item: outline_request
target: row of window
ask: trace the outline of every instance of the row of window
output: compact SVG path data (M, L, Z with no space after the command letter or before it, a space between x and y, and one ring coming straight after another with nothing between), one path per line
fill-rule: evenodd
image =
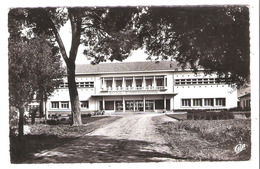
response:
M181 103L183 107L190 107L195 106L193 107L209 106L225 106L226 104L226 99L224 98L203 98L205 99L200 98L197 98L193 99L181 99L182 103Z
M199 79L175 79L175 85L183 85L198 84L217 84L224 83L225 81L224 79L220 78L203 78Z
M68 109L70 108L69 101L59 101L61 102L57 101L53 101L52 103L51 101L51 108L54 109ZM89 102L87 101L80 101L81 108L85 109L89 108Z
M88 81L90 82L76 82L76 86L79 87L90 88L94 88L94 82L92 81ZM60 84L59 88L67 88L68 87L68 83L64 83Z

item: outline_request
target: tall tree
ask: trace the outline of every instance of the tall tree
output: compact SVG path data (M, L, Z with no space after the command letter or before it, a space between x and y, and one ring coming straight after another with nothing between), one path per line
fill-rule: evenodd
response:
M33 100L35 95L39 94L43 94L47 97L53 92L55 87L57 87L61 83L61 79L64 74L61 65L60 57L57 53L53 51L53 45L49 42L43 37L37 37L29 40L17 37L10 36L9 41L9 92L10 106L18 107L19 113L19 136L23 136L23 122L25 105Z
M86 46L85 54L96 57L93 63L98 63L107 59L114 60L122 60L130 54L130 50L137 47L133 42L135 36L131 36L135 33L131 27L131 22L134 12L138 9L134 8L94 8L39 8L17 9L11 9L20 12L19 18L24 21L27 28L38 34L44 33L49 36L49 39L56 41L59 46L60 52L67 66L67 74L69 91L72 110L73 122L74 125L82 125L81 118L79 97L76 85L75 76L75 62L78 52L78 48L81 43ZM71 32L72 40L69 54L66 53L65 47L59 33L59 29L69 20L71 27ZM23 10L22 13L19 11Z
M199 68L204 68L205 74L216 72L220 77L224 78L226 83L231 84L236 83L238 88L244 85L250 81L249 76L249 52L249 10L247 6L195 6L191 7L144 7L143 12L139 14L136 26L139 31L139 38L140 42L145 48L149 56L159 56L163 59L169 59L169 58L177 60L182 67L189 68L195 71Z

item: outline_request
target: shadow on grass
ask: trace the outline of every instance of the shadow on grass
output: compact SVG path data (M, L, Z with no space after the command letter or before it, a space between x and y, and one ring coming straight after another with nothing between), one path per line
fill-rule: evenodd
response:
M111 139L106 137L100 136L85 136L77 139L65 138L58 138L54 136L40 136L42 137L31 136L30 140L31 139L35 141L39 140L43 143L41 148L41 144L36 144L28 149L28 145L20 147L21 153L18 149L14 151L12 163L100 163L123 162L149 162L174 161L185 160L184 158L176 157L166 153L162 153L154 151L152 143L142 141L119 139ZM26 152L27 156L23 156L24 152ZM50 142L46 145L45 142Z
M27 160L31 158L32 158L32 154L38 151L55 148L71 141L77 139L77 137L72 138L74 137L61 138L55 135L26 135L20 140L19 141L18 136L11 135L10 138L10 155L11 163L22 163Z

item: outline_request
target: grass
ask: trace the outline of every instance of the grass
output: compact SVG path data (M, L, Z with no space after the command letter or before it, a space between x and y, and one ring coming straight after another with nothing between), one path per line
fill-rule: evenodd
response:
M72 141L79 138L84 135L93 131L98 128L108 124L120 118L121 117L115 116L112 117L106 116L98 117L86 117L82 119L84 125L80 126L60 125L47 125L45 124L29 125L31 131L21 139L23 140L19 140L17 136L11 133L10 134L10 154L12 163L21 163L31 158L33 153L43 150L51 149L62 145Z
M174 122L169 122L161 124L157 124L157 129L162 135L168 143L168 146L172 149L173 155L196 161L240 161L249 160L251 155L251 125L249 119L234 119L232 120L193 120L189 120ZM234 152L234 147L238 144L246 144L246 149L238 153Z

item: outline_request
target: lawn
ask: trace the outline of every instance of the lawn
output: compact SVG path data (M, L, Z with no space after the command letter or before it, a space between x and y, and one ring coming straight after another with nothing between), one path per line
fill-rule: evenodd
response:
M10 134L10 154L12 163L21 163L26 160L30 159L32 154L38 151L51 149L62 145L79 138L90 132L91 132L98 128L108 124L120 118L121 117L115 116L101 116L97 117L85 117L81 119L84 125L80 126L60 125L49 125L45 124L29 125L30 130L28 134L23 137L22 140L19 140L18 137L11 133Z
M189 160L200 161L240 161L249 160L251 156L251 126L250 119L234 119L230 120L187 120L175 122L169 122L161 124L157 124L157 128L158 132L162 135L168 144L172 151L173 155L185 158ZM246 145L241 151L234 151L237 144Z

